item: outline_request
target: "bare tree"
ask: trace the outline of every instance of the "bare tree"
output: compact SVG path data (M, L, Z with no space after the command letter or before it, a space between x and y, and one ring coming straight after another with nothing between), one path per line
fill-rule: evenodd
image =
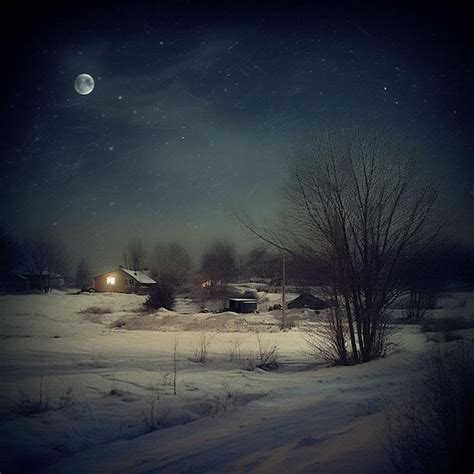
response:
M457 283L459 284L463 277L463 269L459 266L460 260L469 266L473 262L469 262L468 254L464 253L458 254L459 249L458 245L451 242L435 242L425 247L419 255L411 261L407 267L406 276L409 291L403 307L405 317L408 321L418 323L429 315L430 311L435 308L438 297L448 284Z
M243 267L241 272L244 277L248 278L252 277L265 278L269 278L273 279L277 277L281 279L281 255L271 252L268 246L257 245L251 249L244 260L242 265Z
M214 282L218 282L227 283L231 281L235 278L237 271L237 263L235 247L231 243L223 241L216 241L210 245L202 257L201 264L201 272L204 277Z
M81 258L77 265L76 269L75 280L76 287L80 289L87 289L90 285L92 275L91 272L90 267L87 261L83 258Z
M192 261L188 251L185 247L175 242L171 242L167 244L159 243L155 246L151 263L151 269L153 277L157 280L175 287L182 285L188 279L192 269Z
M128 269L136 271L140 271L145 270L146 258L146 252L142 242L140 239L132 239L128 241L128 242L123 252L124 266Z
M417 152L380 132L364 133L355 128L333 133L328 132L317 135L308 150L300 152L289 163L289 172L284 194L285 207L281 226L269 229L257 226L243 214L239 216L240 221L257 236L283 250L321 262L326 272L332 310L329 332L335 359L346 364L364 362L384 355L387 348L387 307L407 289L404 268L424 246L438 234L441 220L433 219L438 192L433 183L421 176L416 168Z
M38 235L26 241L23 246L23 264L27 272L35 276L38 280L39 289L43 291L50 291L59 274L66 272L67 261L66 250L62 243L56 238L49 234L38 234Z

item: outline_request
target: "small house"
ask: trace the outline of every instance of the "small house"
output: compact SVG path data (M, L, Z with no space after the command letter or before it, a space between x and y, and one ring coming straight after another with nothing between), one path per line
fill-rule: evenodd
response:
M288 303L288 309L308 308L315 310L320 310L328 308L328 304L323 300L314 296L309 293L303 293L296 298Z
M51 271L45 270L40 273L23 273L22 276L28 279L30 289L35 290L48 291L54 288L63 288L65 285L65 278L61 275Z
M237 298L230 298L229 301L229 310L234 312L241 313L251 313L257 310L257 299Z
M138 293L147 294L156 285L156 281L150 277L148 273L144 271L136 271L123 268L118 268L116 270L101 274L94 277L94 290L98 292Z
M14 292L26 292L30 290L30 283L29 279L25 276L20 274L8 274L0 277L0 292L5 292L9 293Z

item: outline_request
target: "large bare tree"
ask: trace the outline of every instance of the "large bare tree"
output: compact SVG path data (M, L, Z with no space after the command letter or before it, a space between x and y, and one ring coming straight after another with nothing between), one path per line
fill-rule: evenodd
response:
M192 270L192 260L188 251L185 247L176 242L170 242L166 244L159 243L155 246L151 262L151 269L153 277L158 281L176 287L182 285L189 277Z
M214 282L228 283L236 277L237 271L237 257L234 245L230 242L222 240L217 240L210 244L201 257L201 266L200 271L203 277Z
M315 345L326 355L346 364L364 362L384 355L387 347L387 308L406 288L405 267L427 243L438 235L441 220L435 218L435 206L438 196L438 189L417 167L418 151L381 132L364 132L357 128L318 134L306 150L298 152L289 162L289 171L284 193L285 205L281 227L260 227L241 214L240 219L254 234L284 251L316 261L327 273L329 299L332 307L325 331L325 343Z
M253 278L253 277L274 279L275 277L281 278L281 256L275 252L271 252L268 246L259 245L252 248L248 253L242 263L242 267L241 274L246 278Z
M75 284L77 288L81 289L88 289L91 285L92 273L88 262L83 258L81 258L76 267L75 280Z
M44 233L45 234L38 233L36 236L29 239L23 244L23 265L26 271L38 278L41 291L50 291L55 281L59 274L64 274L67 266L67 257L64 245L57 238L50 234Z
M145 270L146 264L146 251L141 240L139 239L130 239L123 251L123 256L124 264L125 268L136 271L140 271Z

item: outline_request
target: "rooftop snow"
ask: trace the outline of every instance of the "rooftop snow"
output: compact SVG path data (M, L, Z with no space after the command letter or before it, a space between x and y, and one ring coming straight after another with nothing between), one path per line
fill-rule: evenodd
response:
M123 271L132 277L140 283L147 284L154 284L157 282L156 281L152 279L149 275L142 271L135 271L127 269L122 268Z

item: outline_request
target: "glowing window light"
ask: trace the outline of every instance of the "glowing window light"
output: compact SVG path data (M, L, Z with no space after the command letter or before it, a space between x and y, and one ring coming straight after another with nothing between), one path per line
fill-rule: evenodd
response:
M116 281L115 277L111 276L107 277L107 285L115 285L115 279Z

